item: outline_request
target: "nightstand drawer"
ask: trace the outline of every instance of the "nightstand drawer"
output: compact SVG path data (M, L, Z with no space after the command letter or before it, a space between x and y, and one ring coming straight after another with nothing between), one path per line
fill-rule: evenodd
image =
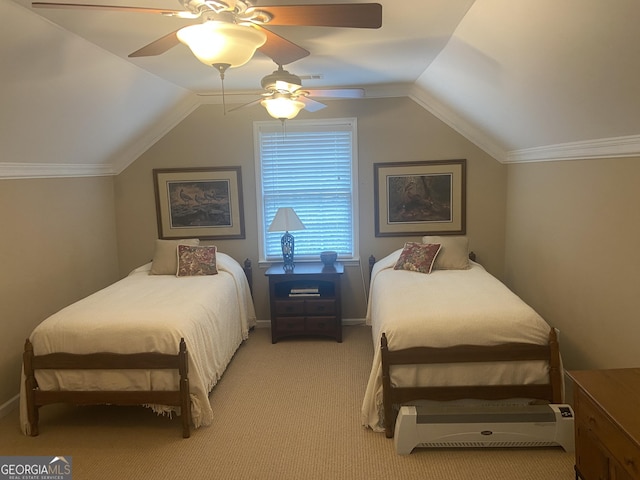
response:
M305 317L277 317L276 319L277 331L281 333L301 333L305 331Z
M275 300L275 311L277 315L303 315L305 312L305 300Z
M324 316L326 317L306 317L306 327L308 332L311 333L321 334L326 333L332 333L336 331L337 321L336 317Z
M640 455L637 448L633 443L608 417L601 409L594 405L590 398L580 390L577 394L577 408L580 413L581 422L578 428L586 430L593 437L603 444L617 462L634 478L638 478L640 474Z
M334 315L336 312L336 303L334 299L316 299L314 300L307 300L305 306L305 313L309 315Z

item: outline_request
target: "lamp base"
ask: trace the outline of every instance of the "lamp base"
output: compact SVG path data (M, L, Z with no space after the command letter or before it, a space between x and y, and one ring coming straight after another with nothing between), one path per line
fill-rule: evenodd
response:
M292 271L294 268L294 237L287 231L281 238L281 243L283 256L284 268L285 271Z

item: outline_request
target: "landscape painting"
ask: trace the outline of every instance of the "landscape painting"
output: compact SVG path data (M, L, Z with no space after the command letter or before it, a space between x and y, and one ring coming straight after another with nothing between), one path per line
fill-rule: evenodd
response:
M242 188L240 167L219 167L215 168L167 169L154 169L159 238L185 238L218 239L244 238L244 221L242 201Z
M379 237L388 236L436 235L463 235L466 230L466 160L438 160L434 161L374 163L374 185L375 235Z

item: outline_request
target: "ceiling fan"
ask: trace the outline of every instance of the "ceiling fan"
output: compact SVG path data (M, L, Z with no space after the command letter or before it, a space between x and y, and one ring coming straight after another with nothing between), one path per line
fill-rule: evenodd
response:
M266 76L261 81L262 87L265 91L259 99L253 101L230 110L231 111L255 105L259 103L266 108L267 112L273 117L281 120L292 119L303 109L314 112L326 107L326 105L311 98L364 98L364 90L360 88L352 88L302 89L302 78L287 71L280 65L277 70Z
M222 73L228 68L242 65L250 59L257 49L269 57L278 65L287 65L308 55L310 52L266 28L266 26L310 26L368 28L380 28L382 21L382 6L377 3L289 5L253 6L248 0L179 0L184 10L178 10L125 6L47 2L32 2L32 8L84 9L146 13L190 19L203 19L202 23L181 28L162 37L131 53L128 57L139 57L160 55L182 42L188 45L201 62L216 68ZM211 52L211 38L214 34L231 44L222 52ZM201 55L191 46L198 41L190 38L203 33L209 35L204 46L207 51Z

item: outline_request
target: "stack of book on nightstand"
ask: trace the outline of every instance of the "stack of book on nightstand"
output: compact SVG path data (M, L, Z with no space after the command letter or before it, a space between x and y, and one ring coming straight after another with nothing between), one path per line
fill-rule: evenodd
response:
M289 297L320 297L319 287L315 286L306 286L304 287L294 287L290 289Z

